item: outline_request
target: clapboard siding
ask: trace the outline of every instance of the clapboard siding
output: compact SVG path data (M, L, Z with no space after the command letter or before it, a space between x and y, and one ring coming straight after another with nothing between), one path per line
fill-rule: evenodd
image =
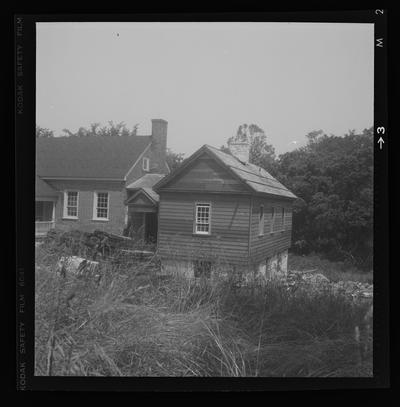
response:
M208 257L226 263L246 263L248 259L248 252L250 205L250 197L217 195L200 193L172 193L160 192L158 235L158 250L161 258L170 258L191 259ZM195 207L195 202L211 202L211 236L197 236L193 234Z
M243 192L245 189L242 182L234 177L224 168L213 159L206 154L204 154L198 158L194 164L183 173L179 175L168 185L168 189L172 189L176 191L195 191L234 192Z
M273 255L289 248L291 244L292 212L292 206L291 202L284 200L261 198L253 198L252 204L251 215L250 244L250 256L253 262L260 262ZM260 208L261 204L264 208L264 234L260 236L259 231ZM275 218L274 224L272 226L272 208L274 208ZM285 215L282 229L282 208L285 208Z

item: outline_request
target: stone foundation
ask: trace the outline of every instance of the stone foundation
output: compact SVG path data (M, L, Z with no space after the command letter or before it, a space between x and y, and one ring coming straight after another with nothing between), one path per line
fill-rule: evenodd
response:
M258 280L267 281L274 279L285 279L287 276L288 251L286 250L272 256L261 263L257 265L246 265L217 264L214 260L212 264L211 278L233 278L248 283ZM161 263L161 272L165 275L178 275L185 276L189 278L194 278L195 272L194 262L190 260L172 259L163 259Z
M266 280L266 281L274 279L285 279L287 276L288 252L287 249L270 257L263 262L256 266L256 271L257 277L261 277L261 278Z
M192 261L176 260L162 260L161 265L161 273L164 275L178 275L185 276L188 278L194 278L194 269Z

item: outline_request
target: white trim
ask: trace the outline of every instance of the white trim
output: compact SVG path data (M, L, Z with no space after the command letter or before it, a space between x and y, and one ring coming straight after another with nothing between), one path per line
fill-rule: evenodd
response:
M271 220L270 229L270 233L274 233L274 226L276 213L275 212L275 208L273 205L271 208Z
M258 231L258 236L264 236L265 228L265 216L264 205L261 204L259 208L259 214ZM262 209L262 219L261 216L261 207Z
M128 171L126 175L125 175L123 180L127 181L127 178L131 172L136 166L138 163L142 158L147 151L151 146L151 141L146 148L145 148L136 161L133 165Z
M79 219L79 191L75 190L64 190L63 203L63 219ZM77 211L77 215L75 216L69 216L67 213L68 193L70 193L71 192L76 192L77 194L77 207L76 205Z
M99 221L109 221L110 219L110 193L107 191L94 191L93 194L93 213L92 220ZM98 194L100 193L106 193L107 195L107 218L101 217L97 217L97 208Z
M142 160L142 167L143 171L148 172L150 171L150 159L147 157L143 157ZM146 166L145 164L146 162Z
M193 233L196 235L211 235L211 222L212 206L211 202L206 202L202 201L204 202L195 202L194 213L194 218ZM209 208L208 225L208 232L201 231L197 231L197 208L201 206L201 205L210 207Z

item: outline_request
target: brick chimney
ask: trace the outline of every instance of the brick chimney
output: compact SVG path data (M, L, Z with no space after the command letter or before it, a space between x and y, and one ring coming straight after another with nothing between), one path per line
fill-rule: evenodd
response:
M162 119L152 119L152 132L151 136L152 140L152 149L157 167L156 171L161 172L165 171L166 152L167 144L167 130L168 122Z
M243 163L247 164L249 161L250 150L250 146L247 136L245 139L241 140L233 140L229 142L228 143L228 147L232 155L237 158L237 159Z

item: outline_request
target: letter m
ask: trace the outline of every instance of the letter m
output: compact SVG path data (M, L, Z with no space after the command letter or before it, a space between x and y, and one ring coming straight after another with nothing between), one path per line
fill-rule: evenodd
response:
M383 38L378 38L380 39L376 39L376 46L379 47L383 47Z

